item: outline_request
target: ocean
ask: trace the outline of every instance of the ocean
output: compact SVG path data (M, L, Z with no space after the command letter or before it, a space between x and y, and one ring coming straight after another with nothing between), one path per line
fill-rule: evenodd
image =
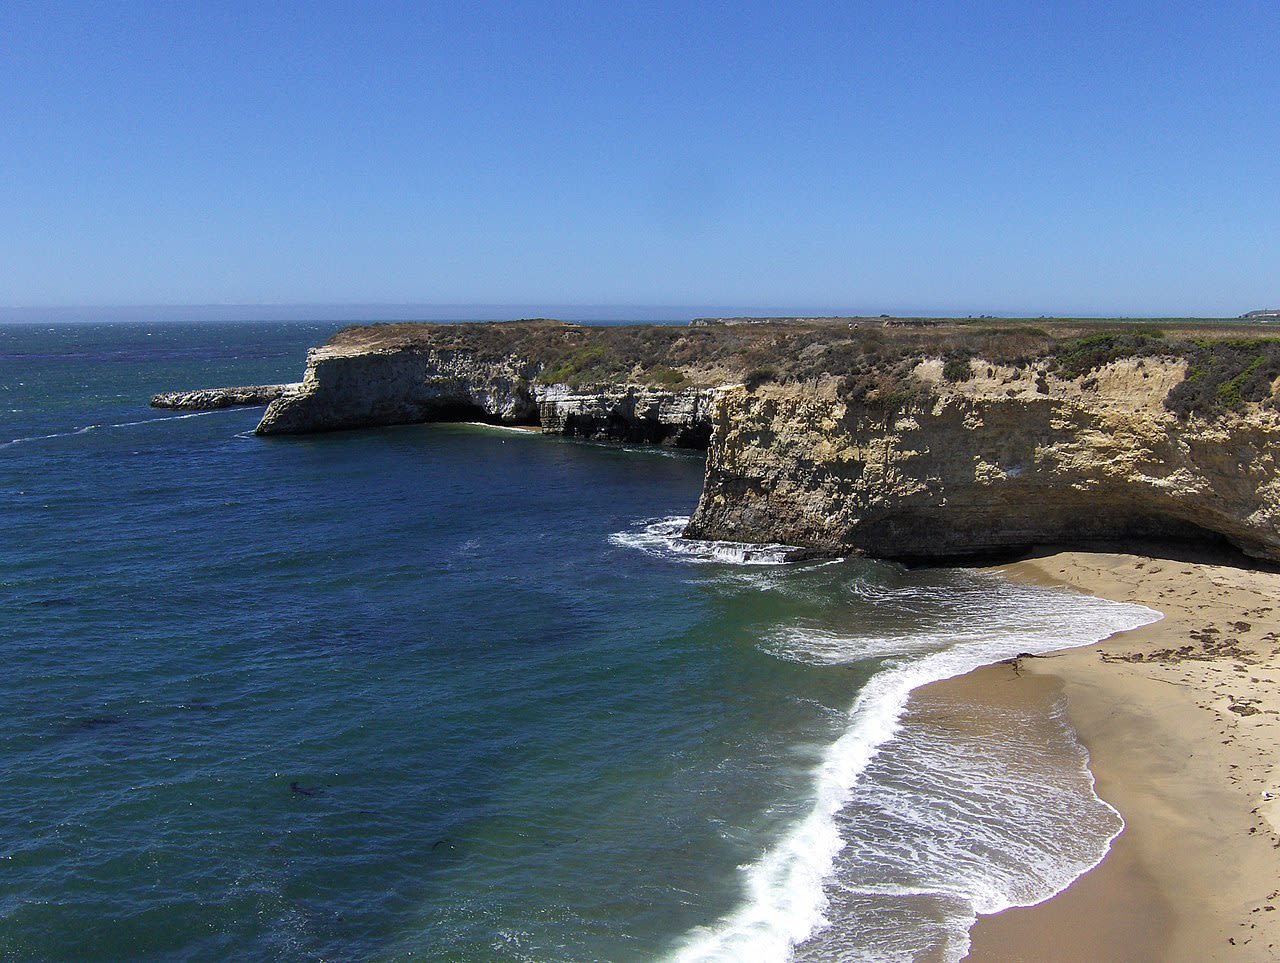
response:
M0 887L0 958L7 960L959 960L975 915L1044 900L1100 860L1123 822L1094 792L1085 755L1060 713L990 707L957 724L908 704L914 688L1002 658L1090 642L1156 618L1151 611L960 569L914 569L863 559L780 564L778 552L678 538L702 486L700 454L582 443L481 426L425 425L299 437L254 437L258 409L179 414L146 407L156 390L297 380L307 346L322 343L336 323L0 325Z

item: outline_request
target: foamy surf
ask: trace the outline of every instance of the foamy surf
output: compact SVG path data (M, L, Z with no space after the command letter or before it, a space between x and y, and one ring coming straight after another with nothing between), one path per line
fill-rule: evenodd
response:
M463 422L466 426L496 431L506 433L514 433L529 436L537 436L541 433L537 427L507 425L476 421L470 422Z
M636 529L612 534L609 538L611 543L620 547L635 549L656 557L699 563L716 563L736 565L783 565L812 558L812 553L802 548L776 543L756 544L709 540L685 539L682 534L689 521L689 516L670 516L664 518L645 520Z
M216 409L176 415L159 417L119 423L95 424L80 426L70 430L42 435L16 438L0 444L0 449L33 442L77 436L100 430L108 430L131 427L154 423L190 419L238 409Z
M1036 807L1035 793L1043 791L1042 776L1020 786L964 799L937 797L947 833L916 833L915 846L884 834L862 837L846 813L858 792L883 804L889 794L884 783L871 778L873 762L891 745L900 754L912 743L902 732L902 720L912 690L1022 653L1039 654L1092 642L1160 619L1160 614L1144 607L1100 600L1074 592L1017 585L975 572L931 607L948 615L946 630L929 629L887 637L792 627L762 641L762 648L784 660L829 665L880 659L883 665L856 696L844 733L827 749L813 779L813 804L807 815L754 862L741 867L743 898L738 907L713 925L692 930L671 956L675 961L779 961L794 958L866 960L910 960L927 951L953 962L967 953L969 928L978 914L1048 900L1101 860L1123 825L1117 813L1094 794L1082 751L1075 742L1093 830L1072 835L1076 849L1055 848L1050 829L1036 847L999 829L1015 828L1016 813L999 811L991 801L1008 796L1026 812ZM899 921L876 935L874 913L859 909L860 902L880 913L902 901L927 904L934 918L913 929ZM928 874L914 871L924 852L963 854L970 845L995 856L987 861L1006 867L999 873L978 873L979 859L935 859ZM924 799L922 788L897 793L899 827L913 823L904 813ZM876 605L894 606L895 590L863 586L850 589ZM860 867L893 864L889 883L858 879ZM911 612L922 602L918 588L904 588L898 601ZM851 853L852 872L837 873L840 856L852 843L863 851ZM915 763L933 778L946 781L936 759ZM980 766L966 777L970 783L992 774ZM860 912L868 918L851 922L847 914ZM927 825L929 817L916 814L916 825ZM840 913L831 913L833 891Z
M1114 809L1096 796L1086 755L1066 721L1060 700L1047 715L1042 698L1025 699L1025 686L994 693L992 703L959 708L942 693L940 701L913 698L901 720L899 733L882 747L855 785L850 800L836 818L843 845L824 888L832 924L798 946L794 956L804 961L956 959L968 952L969 929L979 914L1037 902L1056 893L1103 858L1124 823Z

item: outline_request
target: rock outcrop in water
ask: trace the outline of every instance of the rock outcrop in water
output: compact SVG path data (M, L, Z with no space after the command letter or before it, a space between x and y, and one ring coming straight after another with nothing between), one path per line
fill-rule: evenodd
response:
M246 407L265 406L298 386L290 384L211 388L186 391L165 392L155 395L150 402L151 407L184 410L213 410L231 407Z
M1243 326L1185 326L1175 331L1080 322L967 326L963 321L891 326L854 319L795 320L788 323L592 329L546 321L491 325L391 325L349 329L310 353L303 382L283 389L256 429L262 434L300 433L428 421L467 420L540 427L545 434L707 449L706 487L686 532L690 537L802 546L817 551L918 559L987 555L1048 543L1086 545L1141 537L1227 542L1257 557L1280 561L1280 418L1276 406L1280 342L1249 338Z
M294 434L423 422L476 420L515 425L537 425L538 409L530 389L528 363L514 357L482 359L463 351L406 346L366 351L327 346L309 350L303 382L269 406L256 430L258 434Z

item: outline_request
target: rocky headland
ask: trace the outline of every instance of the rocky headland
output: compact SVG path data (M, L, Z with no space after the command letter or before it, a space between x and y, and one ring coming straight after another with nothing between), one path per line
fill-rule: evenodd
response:
M974 359L963 381L949 382L940 359L921 359L912 372L916 395L893 405L851 403L831 384L725 388L718 394L705 489L688 531L698 538L783 541L828 549L911 559L990 554L1041 544L1094 544L1142 539L1225 540L1252 556L1280 558L1280 486L1275 461L1280 425L1276 411L1255 404L1211 418L1181 418L1164 405L1171 390L1186 379L1187 361L1171 358L1114 359L1090 371L1087 379L1058 376L1044 361L1019 367Z
M925 560L1008 553L1039 544L1094 546L1137 538L1226 543L1260 559L1280 560L1279 412L1280 344L1241 324L835 318L668 326L588 327L548 321L445 325L396 324L350 327L309 353L302 382L279 388L256 431L264 436L433 421L474 421L539 427L545 433L579 438L707 449L706 484L686 534L692 537L791 544L825 552Z
M268 385L214 388L166 392L155 395L149 405L156 408L197 411L214 410L232 407L250 407L265 406L298 386L291 384Z
M1280 410L1280 339L1260 338L1255 323L1024 321L852 318L726 319L679 327L590 328L545 321L474 325L380 325L349 328L309 353L304 378L272 400L257 430L270 436L448 419L527 426L551 435L706 449L705 485L685 536L801 546L808 552L953 562L1037 550L1004 570L1008 575L1155 607L1164 619L1089 647L992 666L913 695L916 706L956 707L947 724L964 725L971 706L1038 698L1049 712L1065 711L1089 753L1099 792L1122 813L1127 827L1103 863L1047 903L982 919L973 932L972 960L1271 959L1280 936L1274 913L1280 842L1280 758L1275 750L1280 696L1280 637L1275 618L1280 556ZM1264 563L1242 566L1241 550Z

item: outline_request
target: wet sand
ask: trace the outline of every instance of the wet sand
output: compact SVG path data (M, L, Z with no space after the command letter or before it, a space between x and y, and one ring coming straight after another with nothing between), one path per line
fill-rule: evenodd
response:
M1053 677L1063 686L1070 720L1089 751L1099 794L1121 812L1127 826L1104 861L1061 894L1037 906L985 917L973 928L970 961L1244 961L1280 958L1280 621L1280 575L1202 561L1187 562L1119 554L1061 553L1004 567L1010 577L1072 586L1104 598L1141 603L1165 614L1164 620L1093 646L1020 661L1019 666L994 666L938 687L962 686L977 700L998 681L1027 685Z

